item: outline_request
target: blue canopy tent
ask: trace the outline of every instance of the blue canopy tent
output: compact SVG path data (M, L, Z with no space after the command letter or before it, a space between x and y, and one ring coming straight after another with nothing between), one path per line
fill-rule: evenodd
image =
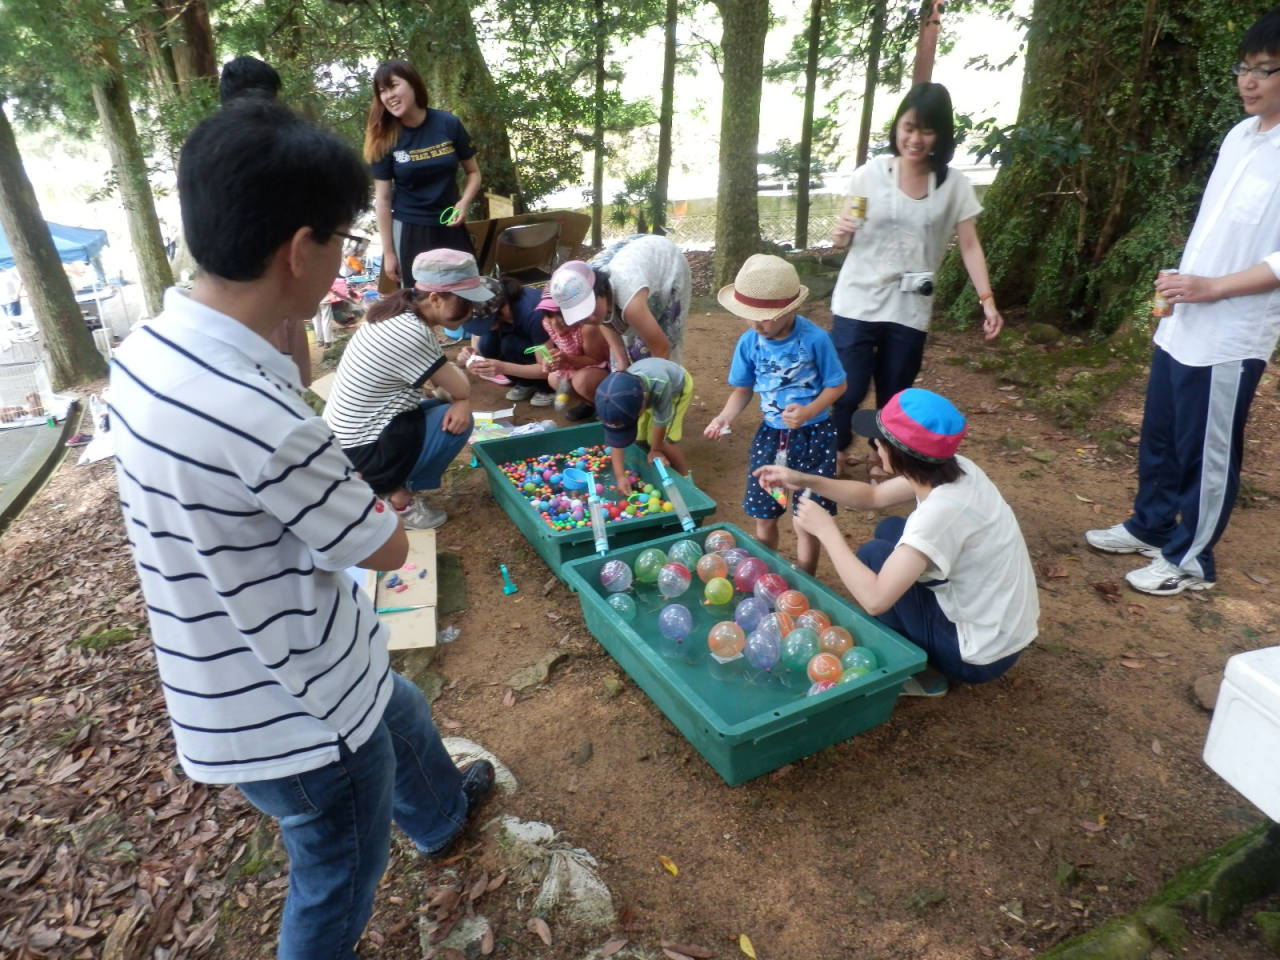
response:
M86 262L91 261L107 243L107 234L105 230L74 227L46 222L52 236L55 247L63 263ZM16 265L11 249L2 227L0 227L0 269L11 269Z

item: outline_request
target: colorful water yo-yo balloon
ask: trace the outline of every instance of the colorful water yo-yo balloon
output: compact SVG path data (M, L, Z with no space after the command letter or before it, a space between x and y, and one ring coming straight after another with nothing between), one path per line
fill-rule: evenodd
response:
M695 542L691 540L681 540L672 545L668 553L669 560L682 564L690 570L694 569L704 553L701 547Z
M777 598L787 591L788 585L781 575L774 573L766 573L757 580L753 588L753 594L768 603L771 608L776 608Z
M754 557L747 557L739 563L734 573L734 581L736 589L746 592L752 591L762 576L767 575L767 567L763 561Z
M783 666L793 674L802 675L806 674L809 662L819 653L817 635L805 628L791 630L783 640L780 649L780 659Z
M815 696L825 692L837 686L837 681L823 680L821 681L815 681L808 689L806 696Z
M706 582L704 590L704 596L707 603L713 605L723 605L730 602L734 592L732 584L726 578L714 578Z
M635 561L634 573L637 580L646 583L656 583L662 568L668 561L666 555L662 550L655 548L647 548L638 555Z
M874 652L865 647L853 647L841 655L841 663L846 670L855 667L865 668L869 672L876 669L879 665L878 660Z
M714 625L708 633L708 643L711 653L723 660L735 657L742 653L745 646L746 636L743 630L735 621L723 621Z
M774 634L781 639L790 634L795 628L793 620L785 613L774 612L762 617L756 629Z
M752 595L737 603L735 610L734 620L748 633L754 631L763 619L769 614L768 605Z
M692 631L693 617L689 610L681 604L673 603L663 607L658 616L659 631L669 640L678 641L682 640Z
M721 553L728 567L730 576L734 575L738 566L743 560L747 559L751 556L745 549L738 547L734 547L724 551Z
M728 573L727 565L723 557L717 553L708 553L700 557L696 564L696 569L699 576L705 583L713 579L726 577Z
M683 564L676 562L669 562L660 569L657 580L657 584L662 595L669 599L680 596L688 590L692 579L690 572Z
M811 658L807 667L807 672L810 679L816 682L827 681L833 684L838 681L843 671L839 658L834 655L820 652Z
M842 685L848 683L854 682L869 674L871 672L864 667L856 666L847 668L841 673L838 683Z
M750 665L758 670L771 670L778 664L780 653L780 640L774 635L756 630L747 637L744 647L744 655Z
M831 653L839 657L854 646L853 637L847 629L839 626L831 626L819 632L819 642L821 650L827 653Z
M633 575L631 568L624 561L615 559L606 562L601 568L599 577L602 585L609 593L620 593L629 589L632 583Z
M624 593L616 593L609 596L606 602L614 612L618 614L624 621L629 623L634 621L637 613L636 605L632 597Z
M704 548L707 553L720 552L736 546L736 539L733 534L726 530L720 529L711 531L704 540Z
M812 629L819 633L820 641L822 633L831 626L830 618L820 610L810 608L796 617L796 626Z
M794 619L798 617L809 609L809 602L806 596L797 589L789 589L779 595L775 603L776 609L789 615Z

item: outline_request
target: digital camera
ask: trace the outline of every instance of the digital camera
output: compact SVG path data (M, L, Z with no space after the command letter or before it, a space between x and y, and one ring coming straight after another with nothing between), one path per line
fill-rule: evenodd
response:
M906 272L901 275L899 291L919 294L926 297L932 296L934 292L934 274L930 272Z

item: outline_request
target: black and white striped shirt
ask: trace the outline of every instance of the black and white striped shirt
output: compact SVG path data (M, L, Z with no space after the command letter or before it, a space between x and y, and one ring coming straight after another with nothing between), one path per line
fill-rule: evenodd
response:
M381 718L392 689L386 633L368 599L344 569L374 554L396 531L396 519L357 477L329 427L300 399L297 366L246 326L171 288L162 314L128 338L113 362L109 399L122 509L147 605L158 666L182 767L194 779L212 784L275 779L323 766L337 759L340 740L353 750L366 741Z
M398 414L417 407L422 398L422 385L446 362L434 332L413 313L406 313L375 323L366 323L357 330L344 352L323 415L345 449L350 449L376 441L384 427Z

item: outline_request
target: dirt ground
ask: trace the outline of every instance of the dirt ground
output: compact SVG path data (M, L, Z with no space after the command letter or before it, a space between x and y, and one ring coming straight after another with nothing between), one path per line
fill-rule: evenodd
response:
M1271 465L1280 449L1280 398L1273 375L1264 377L1253 411L1246 458L1247 508L1238 510L1219 548L1219 587L1205 597L1147 598L1123 586L1134 559L1090 553L1081 533L1125 518L1132 495L1142 382L1113 397L1082 432L1068 432L1037 415L1015 389L975 370L972 359L986 349L977 334L933 334L919 385L944 393L971 417L963 452L983 466L1016 510L1039 574L1041 635L1004 679L979 687L957 686L941 700L901 700L888 723L756 781L730 789L588 634L578 605L497 506L480 471L456 470L441 500L453 518L439 533L440 548L461 556L471 607L443 622L461 627L460 639L441 648L432 667L446 683L434 710L443 733L475 739L508 764L521 783L518 793L492 803L486 812L543 820L598 858L621 917L613 931L587 932L548 918L554 946L546 947L527 926L532 897L510 882L484 894L470 907L496 924L495 957L580 958L612 937L656 951L663 940L702 945L719 957L739 956L738 936L747 934L759 958L922 960L1030 956L1143 903L1174 873L1259 819L1260 814L1207 768L1200 757L1210 716L1193 702L1191 684L1237 652L1275 644L1280 611L1275 544L1280 538ZM747 445L760 414L753 405L719 446L701 440L701 429L721 407L732 346L744 327L726 314L697 312L687 329L684 356L699 388L683 444L697 483L720 504L714 518L748 526L740 507ZM415 924L445 886L500 872L491 833L475 829L455 862L428 868L396 852L361 955L408 960L423 956ZM220 910L218 936L202 955L223 958L268 957L283 895L283 880L267 873L213 886L187 925ZM1265 957L1246 920L1221 933L1198 929L1188 955L1227 960ZM6 538L34 550L41 516L67 497L69 466ZM545 685L511 700L506 679L555 650L568 654ZM255 818L230 790L209 801L217 827L252 826ZM845 511L840 524L855 545L870 537L875 519ZM134 685L145 685L149 656L141 640L127 648ZM115 497L109 470L95 467L94 496ZM92 937L67 947L50 956L98 956ZM482 383L476 407L503 407L499 389ZM506 597L496 566L506 562L520 592ZM178 786L169 773L167 787L150 777L153 807ZM169 765L171 744L156 736L154 762ZM1064 888L1054 875L1073 866L1081 881ZM109 683L108 671L89 672L85 685ZM825 558L818 578L838 583ZM826 326L830 314L815 306L810 317ZM519 420L545 416L522 403ZM398 659L407 671L422 667L408 654ZM785 523L781 553L795 549ZM622 693L611 695L605 681L622 679ZM671 857L679 875L666 871L658 857Z

